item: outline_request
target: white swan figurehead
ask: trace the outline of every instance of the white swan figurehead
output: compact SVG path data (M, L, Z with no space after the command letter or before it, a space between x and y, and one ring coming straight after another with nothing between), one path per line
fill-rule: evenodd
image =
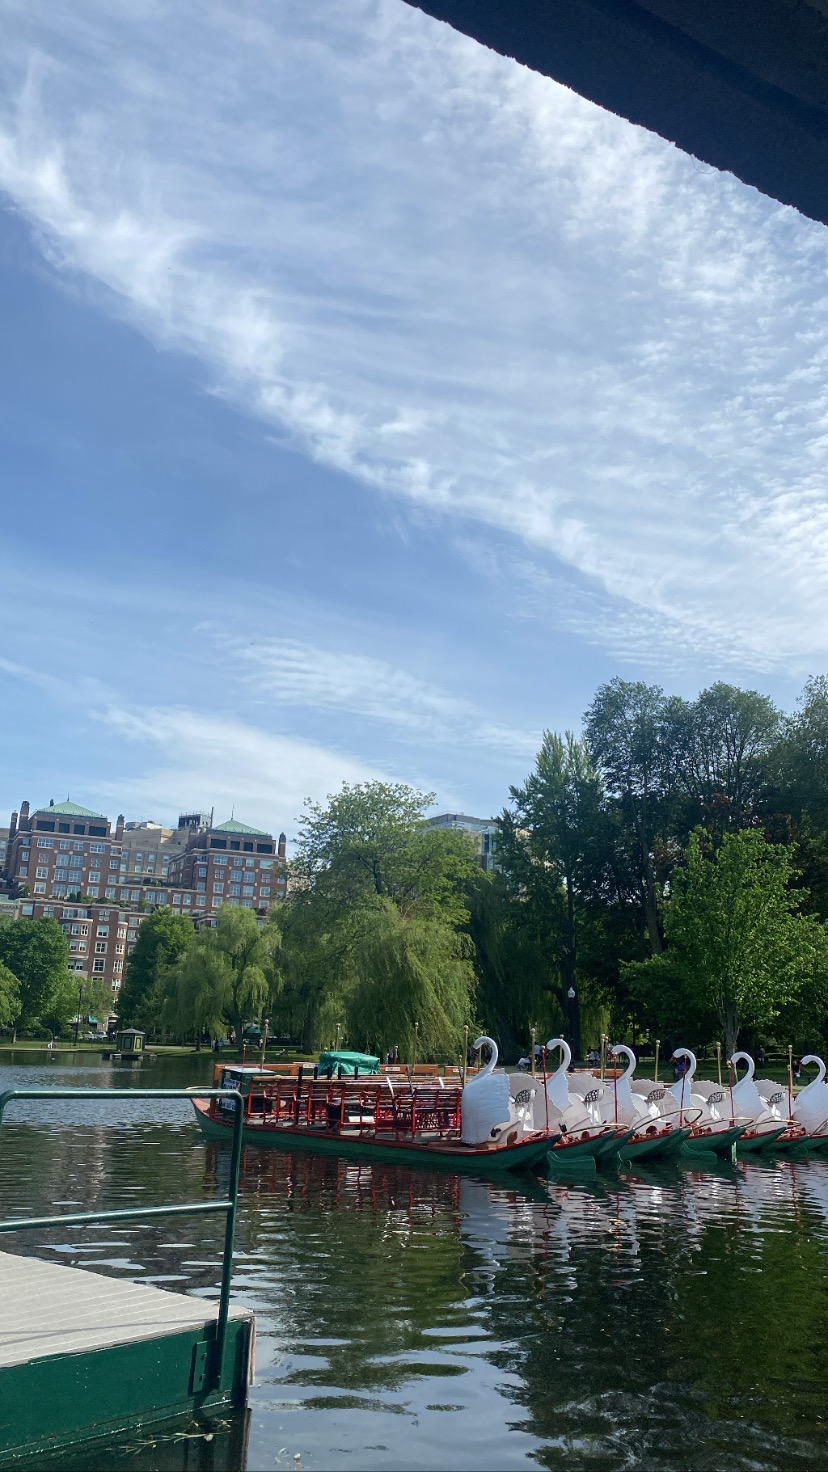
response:
M673 1059L687 1058L689 1062L686 1072L677 1080L669 1091L678 1102L682 1108L690 1107L694 1078L697 1066L697 1059L693 1052L687 1048L679 1047L674 1050Z
M818 1065L817 1078L800 1090L793 1104L792 1112L795 1119L813 1133L823 1133L828 1119L828 1086L824 1081L826 1073L826 1066L824 1061L816 1055L805 1055L800 1062L802 1066L812 1062Z
M615 1115L620 1122L630 1124L642 1112L643 1100L634 1099L631 1087L631 1082L637 1062L634 1052L626 1045L618 1044L612 1046L610 1050L614 1057L623 1056L627 1058L628 1064L624 1074L613 1081L614 1100L613 1107Z
M506 1073L494 1074L498 1056L497 1044L484 1034L473 1043L475 1051L487 1043L490 1050L490 1059L483 1069L466 1084L462 1094L461 1109L461 1140L467 1144L481 1144L490 1138L492 1129L510 1120L510 1096L509 1081Z
M767 1109L766 1103L761 1097L754 1081L755 1064L753 1058L745 1052L739 1051L732 1054L729 1061L735 1071L737 1063L741 1061L745 1062L747 1069L745 1076L732 1086L732 1099L739 1113L755 1118Z
M563 1113L569 1107L570 1099L567 1078L567 1073L571 1060L571 1049L563 1038L554 1038L549 1040L546 1046L548 1052L560 1046L562 1054L562 1060L557 1070L547 1080L546 1090L549 1101Z

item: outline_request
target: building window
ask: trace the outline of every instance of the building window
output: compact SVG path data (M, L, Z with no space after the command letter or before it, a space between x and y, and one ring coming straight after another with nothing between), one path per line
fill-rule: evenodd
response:
M99 974L103 973L105 969L105 961L102 959L96 959L93 964L93 971Z
M273 860L272 859L268 860L260 860L260 869L264 871L272 869L273 865Z
M110 858L109 863L110 869L117 869L120 861L116 858Z
M268 886L262 885L260 891L261 896L264 897L269 896L270 892L270 887Z
M248 899L242 899L242 906L248 908L253 908L253 901Z
M114 888L107 887L105 891L105 898L114 900L116 896L116 892Z
M214 893L223 891L224 886L223 881L213 880L213 889Z
M245 896L254 896L254 888L248 885L244 885L243 892Z
M199 867L198 872L199 877L203 878L207 878L207 868L203 867Z
M61 851L69 851L71 848L71 843L67 840L60 840L59 847Z
M124 955L125 951L125 945L122 943L118 943L116 946L116 954Z
M241 885L231 883L229 887L229 893L232 895L237 895L237 896L241 894Z
M182 904L185 906L189 906L191 903L191 899L190 895L184 895L182 899Z
M121 972L123 968L123 961L119 959L115 959L113 966L113 970L116 972Z
M97 853L107 853L107 848L106 844L96 843L90 843L90 852Z
M48 838L43 838L39 837L37 840L37 847L41 849L50 849L54 848L54 839Z
M47 887L45 883L38 883L36 882L34 886L34 892L37 894L45 894Z
M107 941L95 941L95 950L96 954L105 954L107 950Z
M234 857L233 861L232 861L234 868L241 868L243 865L243 861L241 857Z
M140 900L141 894L140 890L134 889L131 892L131 897L134 902Z
M33 914L34 906L30 903L26 904L24 903L21 908L21 911L23 915L31 916ZM44 912L45 915L45 909Z
M48 869L45 867L38 867L36 870L36 877L39 879L44 879L48 877Z
M145 896L147 902L151 903L155 903L155 891L147 890Z
M133 943L136 939L136 930L130 930L128 934L128 940Z
M109 932L109 928L108 925L98 925L97 930L97 934L99 937L104 936L108 936Z

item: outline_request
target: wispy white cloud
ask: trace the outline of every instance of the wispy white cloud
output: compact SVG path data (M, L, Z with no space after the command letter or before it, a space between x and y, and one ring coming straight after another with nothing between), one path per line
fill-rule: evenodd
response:
M282 4L138 0L126 10L94 0L0 0L13 42L2 61L7 102L0 118L0 182L57 262L96 278L155 339L196 353L214 371L216 392L284 429L318 458L429 510L473 519L564 560L595 588L568 616L615 650L637 652L644 627L652 645L711 651L756 669L814 667L828 652L828 507L824 490L828 402L824 388L828 315L826 232L555 85L483 50L395 0L282 0Z
M174 823L179 811L213 805L225 817L233 807L237 816L255 823L268 823L275 831L294 825L308 796L318 802L344 783L388 778L387 774L348 754L299 737L287 736L251 723L186 707L155 707L130 701L94 677L65 678L1 658L0 670L14 680L35 687L44 694L63 723L81 727L85 722L105 728L121 755L124 769L108 779L84 772L86 800L111 809Z
M446 689L377 658L289 639L255 641L221 638L217 641L244 670L247 684L275 698L278 706L291 705L326 712L343 711L366 720L395 726L402 735L422 746L442 745L477 746L514 752L526 758L537 750L541 733L514 729L494 722L489 712Z

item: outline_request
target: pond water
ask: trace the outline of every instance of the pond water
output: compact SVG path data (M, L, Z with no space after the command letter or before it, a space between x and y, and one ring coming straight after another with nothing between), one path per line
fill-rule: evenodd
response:
M517 1178L510 1184L313 1156L246 1150L234 1277L235 1298L258 1314L257 1369L248 1422L213 1427L212 1439L125 1437L95 1452L52 1458L50 1468L240 1467L242 1434L248 1435L247 1472L276 1468L495 1469L534 1466L580 1469L828 1469L828 1164L817 1159L753 1161L701 1170L678 1165L601 1172L586 1182ZM13 1107L2 1130L0 1204L2 1215L206 1199L226 1184L228 1148L201 1140L185 1102L136 1101ZM3 1248L208 1297L217 1297L221 1252L221 1218L9 1235ZM74 1054L54 1061L4 1053L0 1087L64 1085L179 1087L210 1079L211 1059L168 1058L134 1071Z

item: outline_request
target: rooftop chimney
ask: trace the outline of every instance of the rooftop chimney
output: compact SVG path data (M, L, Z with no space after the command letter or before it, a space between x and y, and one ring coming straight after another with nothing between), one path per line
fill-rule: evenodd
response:
M11 815L10 824L8 846L10 847L12 839L13 839L17 830L18 816L18 811L13 811Z
M280 858L285 858L286 854L286 836L284 832L279 835L277 852Z
M123 838L125 820L125 816L123 814L119 814L117 818L115 836L116 840L119 840Z
M29 815L30 806L28 801L24 801L21 805L20 814L19 826L21 830L28 830L31 826L31 821Z

